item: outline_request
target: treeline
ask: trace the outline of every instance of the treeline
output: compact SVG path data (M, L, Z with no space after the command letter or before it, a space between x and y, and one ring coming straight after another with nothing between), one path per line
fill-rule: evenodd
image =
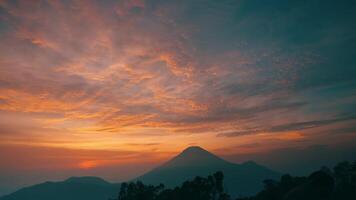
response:
M356 161L352 163L343 162L336 165L332 170L325 167L313 173L307 177L294 177L287 174L282 176L279 181L273 180L265 180L263 190L254 196L250 197L238 198L236 200L356 200ZM233 200L224 190L223 183L224 176L222 172L217 172L213 175L205 178L197 177L193 180L184 182L181 186L173 189L166 189L163 184L157 186L149 185L145 185L141 182L123 183L120 190L118 200Z
M356 161L352 163L344 162L337 164L331 171L329 168L325 167L313 173L307 177L293 177L289 175L283 175L279 181L269 180L264 181L265 188L255 196L247 198L239 198L236 200L356 200Z
M120 190L118 200L231 200L230 196L224 192L223 183L224 176L222 172L216 172L215 174L206 178L198 177L191 181L187 181L183 183L180 187L176 187L173 189L165 189L164 185L162 184L158 186L146 185L139 181L135 183L123 183Z

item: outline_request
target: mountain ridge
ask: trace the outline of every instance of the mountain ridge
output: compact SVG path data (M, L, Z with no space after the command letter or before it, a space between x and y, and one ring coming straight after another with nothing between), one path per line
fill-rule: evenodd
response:
M252 161L248 161L240 164L233 163L225 160L214 154L198 146L192 146L185 149L179 154L174 157L163 164L136 178L130 181L135 181L139 180L146 184L158 184L163 183L168 187L173 187L179 185L185 181L192 179L197 176L206 176L214 173L221 170L225 175L226 185L228 192L234 196L244 196L254 194L262 188L262 180L269 178L278 178L279 173L275 172ZM92 176L78 177L73 176L63 181L55 182L46 182L23 188L11 194L0 197L0 200L45 200L49 199L56 200L76 200L80 199L93 200L105 200L116 196L119 190L120 183L111 183L99 177Z
M170 165L180 166L184 166L191 163L192 161L196 165L216 164L217 163L221 164L227 162L228 162L215 155L204 149L198 146L192 146L185 149L180 153L160 166L158 167L167 167Z
M217 171L222 171L225 175L225 183L228 189L233 196L245 196L254 194L263 188L262 181L266 179L272 179L279 178L280 174L279 173L260 165L253 161L248 161L238 164L227 161L208 151L200 147L193 146L185 149L179 154L163 164L140 176L132 180L133 181L139 180L146 184L154 184L154 185L162 183L168 187L173 187L177 186L183 182L192 179L196 176L206 176L214 173Z
M111 184L111 183L107 181L102 178L93 176L83 176L79 177L75 176L72 176L62 182L78 183L89 184L102 185L106 185Z

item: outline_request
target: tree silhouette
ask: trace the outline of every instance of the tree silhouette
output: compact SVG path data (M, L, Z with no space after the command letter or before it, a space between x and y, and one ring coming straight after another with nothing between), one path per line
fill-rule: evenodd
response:
M239 198L236 200L356 200L356 161L352 165L348 162L342 162L335 166L333 171L325 167L313 173L307 177L293 177L287 174L281 177L280 181L268 180L264 181L265 186L264 189L255 196L251 197Z
M279 181L273 180L265 180L263 190L254 196L250 197L237 198L236 200L356 200L356 161L352 163L348 162L342 162L338 164L331 170L324 166L319 170L310 174L308 177L294 177L288 174L282 176ZM122 183L117 200L231 200L231 198L224 190L224 177L223 173L219 171L207 177L196 177L192 180L186 181L180 186L172 189L166 189L162 184L157 186L145 185L142 182Z
M199 176L195 178L191 181L186 181L179 187L172 189L164 189L164 185L154 186L150 185L146 186L142 182L130 183L122 183L120 190L118 200L183 200L230 200L230 196L224 192L223 182L224 176L222 172L217 172L214 174L205 178Z
M347 199L356 199L356 161L352 163L352 164L348 162L342 162L335 166L334 169L335 181L334 198Z
M154 186L150 185L146 186L141 182L139 181L135 183L128 183L130 184L124 183L122 184L120 190L118 200L155 200L157 197L159 193L164 187L164 185Z

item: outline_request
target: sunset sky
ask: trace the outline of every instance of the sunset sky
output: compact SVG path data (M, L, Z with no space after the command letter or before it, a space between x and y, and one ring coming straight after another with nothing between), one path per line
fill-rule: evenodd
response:
M352 1L316 0L269 0L107 0L103 1L57 0L30 0L14 1L0 0L0 195L13 191L20 187L48 180L62 180L70 176L93 175L103 177L110 181L124 181L141 174L178 153L188 146L198 145L231 161L238 162L253 160L277 170L301 173L313 167L355 157L356 151L356 5Z

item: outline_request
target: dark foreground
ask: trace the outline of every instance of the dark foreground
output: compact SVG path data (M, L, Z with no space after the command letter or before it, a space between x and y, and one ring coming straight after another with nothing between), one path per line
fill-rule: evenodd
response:
M356 200L356 161L352 163L346 162L338 163L332 170L328 168L324 167L320 170L313 173L307 177L295 177L288 175L283 175L279 181L269 180L264 180L264 189L254 196L250 197L237 198L236 200ZM194 180L185 182L180 186L173 189L165 189L164 185L152 186L154 185L145 185L141 182L123 183L120 190L118 200L233 200L224 189L223 181L224 177L223 172L216 172L215 174L205 178L197 177Z

